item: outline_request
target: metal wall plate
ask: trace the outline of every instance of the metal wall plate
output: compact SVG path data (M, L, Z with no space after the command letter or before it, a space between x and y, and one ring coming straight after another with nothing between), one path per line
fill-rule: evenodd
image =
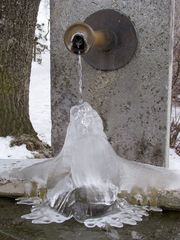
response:
M108 32L113 35L114 41L110 50L106 50L98 49L97 47L93 47L87 54L83 55L84 60L89 64L96 69L100 70L109 71L115 70L123 67L130 62L137 48L138 42L135 29L129 17L117 11L110 9L105 9L96 12L86 18L85 22L91 26L94 31L104 31Z

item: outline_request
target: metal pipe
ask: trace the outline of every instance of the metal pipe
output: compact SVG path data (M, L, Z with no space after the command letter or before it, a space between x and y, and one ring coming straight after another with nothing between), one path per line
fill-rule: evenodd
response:
M88 24L79 22L70 26L66 31L64 37L65 46L66 46L68 50L76 54L84 54L88 52L91 48L98 48L102 50L107 51L111 49L111 47L113 40L113 35L107 32L103 31L94 31Z

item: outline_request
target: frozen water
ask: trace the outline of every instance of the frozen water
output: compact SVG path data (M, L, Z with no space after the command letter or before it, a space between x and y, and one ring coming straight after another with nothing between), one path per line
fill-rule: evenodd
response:
M22 217L30 219L35 223L43 223L58 222L60 223L73 217L78 221L83 223L88 227L105 227L107 224L115 227L122 227L124 223L134 225L137 221L141 221L143 216L147 215L146 208L130 205L125 200L117 198L117 194L123 190L131 191L135 186L147 191L151 188L155 188L161 190L176 189L180 188L180 174L170 170L130 161L121 158L116 154L108 141L103 129L103 124L99 114L87 103L85 102L71 108L70 113L70 120L64 145L62 150L56 158L24 169L12 174L12 177L31 180L37 182L40 188L47 187L47 194L45 200L38 202L37 198L35 199L20 199L20 203L34 205L31 213Z

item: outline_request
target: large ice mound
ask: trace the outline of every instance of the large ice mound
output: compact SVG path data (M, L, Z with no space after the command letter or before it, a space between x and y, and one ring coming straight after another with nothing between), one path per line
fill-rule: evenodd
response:
M142 220L142 216L147 215L146 208L130 205L123 199L118 199L117 194L123 190L131 191L133 187L137 186L145 191L152 187L160 190L177 189L180 187L180 174L166 169L125 160L118 156L113 149L108 141L103 129L103 124L101 119L97 112L86 102L82 104L72 107L70 111L70 120L64 145L62 150L56 158L45 162L28 167L16 173L16 177L37 182L40 188L44 187L47 188L47 194L45 200L41 201L37 204L31 199L21 199L20 203L34 205L31 213L24 216L24 218L31 219L35 223L63 222L73 217L79 222L83 222L86 226L91 227L97 226L104 227L108 224L117 227L122 227L124 223L134 225L138 221Z

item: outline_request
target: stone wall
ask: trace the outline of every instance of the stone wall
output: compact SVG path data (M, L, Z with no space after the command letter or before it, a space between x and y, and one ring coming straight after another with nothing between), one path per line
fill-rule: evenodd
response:
M180 102L180 0L176 0L175 11L175 21L174 42L174 61L173 74L172 91L172 98L173 102L179 103L178 104L179 106Z
M52 104L52 143L55 155L63 146L67 125L69 121L69 113L70 107L78 102L78 86L77 57L66 50L63 40L64 33L68 26L77 21L84 21L86 17L98 10L107 8L119 10L130 17L134 24L137 32L139 42L138 49L135 55L129 64L118 70L110 72L105 72L97 71L83 61L83 93L84 99L90 103L100 114L104 122L104 127L107 134L108 138L116 152L121 156L127 159L134 160L161 166L165 166L167 158L166 154L169 132L169 90L170 85L169 76L169 59L171 52L169 48L170 40L170 24L171 0L138 0L136 1L128 0L51 0L51 72L52 80L51 84Z

